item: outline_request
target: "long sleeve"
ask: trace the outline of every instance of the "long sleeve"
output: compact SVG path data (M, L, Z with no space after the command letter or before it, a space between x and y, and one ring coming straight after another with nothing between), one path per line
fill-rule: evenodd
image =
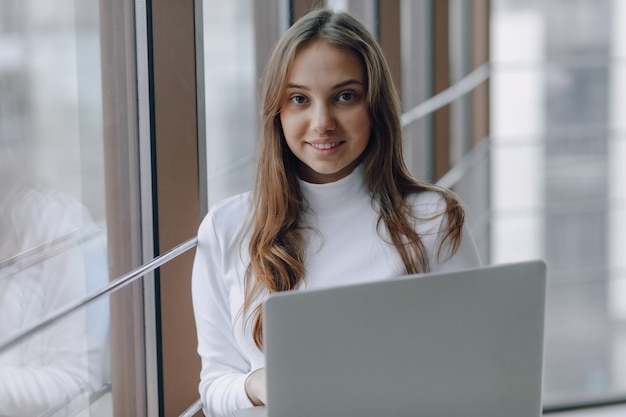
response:
M249 195L241 195L216 204L202 222L198 234L198 245L192 273L192 293L198 338L198 350L202 363L199 388L205 414L210 417L230 416L233 410L253 406L245 391L245 380L250 373L266 365L264 355L255 347L249 321L244 329L241 309L245 292L244 277L249 258L246 243L250 236L242 236L242 228L250 211ZM305 264L306 276L298 290L317 289L397 278L405 273L404 263L378 223L379 213L362 179L362 170L358 169L345 178L329 184L300 183L309 210L304 213L302 221L306 227L303 236L307 249ZM411 202L416 212L417 230L424 239L424 245L429 255L432 270L461 269L479 265L478 255L470 234L464 235L461 247L451 259L441 263L436 262L432 255L440 237L441 222L444 216L435 214L445 212L445 202L438 193L423 193L415 196ZM256 302L262 302L262 296Z
M202 363L199 389L206 416L214 417L230 416L233 410L253 406L245 393L244 383L246 378L251 371L249 361L241 352L233 333L233 320L229 302L229 292L226 286L224 266L224 256L233 255L225 252L215 232L213 216L211 212L201 224L198 235L199 240L192 272L192 297L198 337L198 350Z
M40 355L35 360L41 363L33 363L27 366L20 365L0 364L0 415L13 417L38 415L52 409L65 406L82 395L88 396L85 346L81 341L83 323L73 318L71 322L60 323L45 331L24 345L17 346L18 354L31 356Z
M57 352L57 358L48 365L35 367L9 366L0 365L0 415L7 416L26 416L37 415L48 410L65 405L76 399L79 395L88 395L86 382L84 356L84 348L79 347L77 352L68 351L62 352ZM55 347L50 342L46 347L47 352ZM75 326L68 326L72 332Z
M472 235L467 225L464 225L462 231L462 238L459 247L453 256L449 259L442 262L436 262L436 258L432 261L430 271L433 272L440 272L466 269L478 267L482 264L481 263L478 250Z
M442 240L446 234L447 228L446 202L440 194L433 192L426 192L414 196L410 200L417 218L429 220L417 222L416 229L421 237L429 258L429 272L445 272L479 267L481 263L478 249L468 226L464 223L461 233L461 240L456 252L450 256L450 250L449 241L444 242L442 248Z
M0 416L29 416L66 406L83 394L88 395L85 315L84 311L77 311L7 350L0 352ZM85 291L85 266L80 248L71 248L28 268L0 278L4 286L4 291L0 291L0 335L5 337L14 335L83 295ZM26 209L17 210L19 217L12 216L18 236L28 248L75 231L84 226L81 220L85 214L82 206L59 196L42 198L39 194L32 193L32 197Z
M447 216L444 214L437 217L438 225L436 236L436 240L432 241L430 249L431 253L430 258L430 272L443 272L467 269L479 267L481 263L477 246L471 233L470 229L466 223L463 226L461 232L461 240L456 252L449 258L450 249L448 241L444 243L439 256L439 249L442 243L441 241L446 234L447 222ZM445 203L441 197L437 197L431 209L433 213L441 212L445 212Z

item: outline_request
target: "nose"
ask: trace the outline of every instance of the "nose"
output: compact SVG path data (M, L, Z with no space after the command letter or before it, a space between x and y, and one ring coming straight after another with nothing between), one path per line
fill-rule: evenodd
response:
M314 106L311 123L311 129L317 133L323 133L334 130L336 126L335 119L332 109L328 104L322 103L318 103L318 105Z

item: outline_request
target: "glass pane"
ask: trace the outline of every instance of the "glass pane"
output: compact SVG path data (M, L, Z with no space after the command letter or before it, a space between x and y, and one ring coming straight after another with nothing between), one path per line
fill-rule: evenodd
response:
M205 85L207 169L209 205L235 194L250 190L253 179L256 153L257 131L257 121L256 72L255 67L253 9L251 0L240 0L229 2L214 0L203 0L204 62L204 81Z
M104 182L104 163L102 137L102 101L97 3L92 3L90 8L74 7L73 1L38 5L16 1L0 2L0 153L0 257L4 276L13 274L7 267L15 268L16 262L44 256L57 244L97 239L103 244L105 225ZM48 274L47 280L63 279L62 274ZM78 295L83 295L86 285L83 290L76 290Z
M0 344L106 284L109 280L105 210L102 87L99 3L94 0L83 1L63 0L54 2L6 0L0 3ZM68 401L94 395L108 379L104 371L102 354L108 343L108 304L103 302L52 326L0 353L0 416L35 416L68 405Z
M626 49L623 25L626 15L625 2L588 0L568 1L499 0L492 2L492 57L494 68L492 87L492 202L491 259L493 263L544 257L548 263L548 282L544 400L547 407L626 396L626 341L625 238L626 176L623 163L626 159L623 115L626 80L623 61Z
M0 340L0 415L14 417L47 416L71 416L76 415L98 417L112 416L110 351L109 330L109 297L102 297L46 326L41 327L26 337ZM4 314L0 319L4 321Z

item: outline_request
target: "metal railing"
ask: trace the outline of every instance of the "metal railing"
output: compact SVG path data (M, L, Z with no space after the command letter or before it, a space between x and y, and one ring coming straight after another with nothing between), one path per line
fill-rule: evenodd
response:
M195 237L182 243L127 274L115 279L111 281L105 286L91 293L74 303L63 308L28 327L17 335L11 337L7 340L0 342L0 351L11 348L12 347L55 322L67 316L103 296L113 292L133 282L179 256L197 245L197 238Z
M402 126L405 127L418 120L451 103L466 94L470 92L484 82L489 79L491 71L489 63L484 63L447 89L426 100L413 108L402 114L401 119Z
M180 413L179 417L192 417L198 412L202 410L202 404L200 399L198 399L191 405L181 414Z
M0 261L0 280L47 260L63 252L79 245L85 243L103 235L101 229L94 229L82 233L80 229L76 228L69 232L10 257Z

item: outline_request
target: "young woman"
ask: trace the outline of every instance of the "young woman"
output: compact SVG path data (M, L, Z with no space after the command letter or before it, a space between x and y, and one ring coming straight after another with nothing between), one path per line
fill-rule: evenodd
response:
M464 211L458 198L452 192L413 180L403 161L399 101L380 48L364 27L348 14L316 9L291 27L275 47L267 64L262 95L262 122L256 182L252 192L230 198L212 207L199 229L199 240L193 272L193 299L202 365L200 391L205 413L210 416L227 416L235 409L265 403L263 339L261 303L272 292L327 287L395 278L402 274L448 270L479 266L479 258L473 241L464 223Z

